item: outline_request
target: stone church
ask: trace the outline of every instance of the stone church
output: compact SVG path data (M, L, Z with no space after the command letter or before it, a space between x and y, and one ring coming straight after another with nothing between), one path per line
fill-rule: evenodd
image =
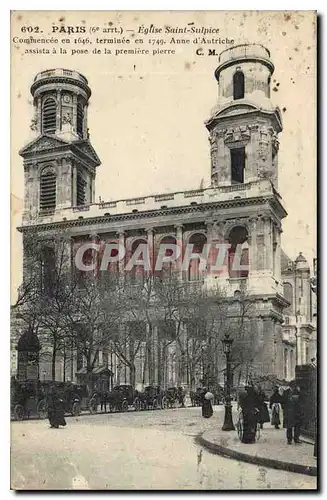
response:
M295 365L308 363L315 349L312 345L314 329L310 283L310 268L302 253L293 263L281 249L282 220L287 216L278 188L278 160L279 138L283 128L280 110L274 107L270 98L271 82L274 66L268 50L259 44L234 46L221 52L215 75L218 85L217 103L206 122L211 156L211 187L204 189L151 195L144 197L97 203L95 195L96 172L101 163L91 143L88 126L88 104L91 94L87 79L75 70L53 69L37 74L31 87L35 111L33 126L36 138L20 150L24 163L25 187L25 207L21 231L24 239L30 233L54 235L59 228L65 228L73 239L105 239L118 242L126 248L135 250L140 243L148 243L154 252L164 242L180 245L193 244L196 252L201 253L204 245L226 242L230 245L229 258L241 244L243 261L248 263L248 271L234 271L231 265L217 275L201 272L197 261L192 262L187 270L175 267L180 279L198 282L210 289L216 282L225 289L228 296L234 297L245 285L255 304L258 342L262 345L262 355L255 365L259 375L273 374L282 379L294 379ZM104 349L99 356L99 367L108 365L113 375L113 383L129 383L128 372L111 353ZM176 380L176 355L172 344L166 357L167 368L163 385L187 384L188 380ZM75 380L83 368L77 360L64 368L61 361L57 363L57 379ZM135 381L140 384L145 354L141 348ZM49 367L45 364L39 369L49 379ZM155 370L152 381L147 374L144 382L158 382Z

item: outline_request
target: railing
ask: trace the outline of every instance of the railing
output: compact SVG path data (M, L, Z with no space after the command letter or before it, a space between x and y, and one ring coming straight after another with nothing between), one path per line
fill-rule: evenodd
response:
M90 205L83 205L79 206L73 207L73 212L88 211L89 211L90 207Z
M126 205L136 205L145 203L145 198L136 198L132 199L126 200Z
M111 202L102 202L98 204L100 205L98 205L100 209L111 208L115 208L117 206L117 202L113 202L115 201Z
M242 196L255 196L261 193L272 193L276 194L270 181L266 180L258 180L244 184L238 184L227 186L219 186L202 189L169 193L158 194L149 196L127 199L89 204L80 206L69 207L40 211L39 215L44 217L52 215L60 217L69 217L69 213L84 212L89 212L89 217L102 216L101 212L105 209L113 209L110 215L129 213L138 208L137 206L142 206L142 210L158 210L157 203L170 201L165 208L170 208L176 206L187 206L197 203L198 197L202 203L211 203L215 201L233 200L233 193L238 193L242 192Z
M184 198L195 197L199 196L203 196L204 192L204 190L194 190L192 191L188 191L184 193Z
M81 81L86 84L88 84L87 80L83 75L76 71L66 69L58 68L54 68L56 69L51 69L43 71L39 73L35 76L34 81L35 82L41 79L50 77L61 76L67 76Z
M220 53L219 59L219 63L221 64L229 60L236 59L240 57L262 57L266 59L270 59L270 54L269 50L262 45L258 44L241 44L243 45L238 45L225 50Z
M174 200L174 194L163 194L161 195L155 195L154 198L155 202L167 201Z

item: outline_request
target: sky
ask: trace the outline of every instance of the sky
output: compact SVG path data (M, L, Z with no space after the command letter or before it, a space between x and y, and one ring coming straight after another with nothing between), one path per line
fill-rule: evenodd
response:
M12 202L11 265L13 294L21 280L21 238L15 229L21 220L24 190L23 163L18 151L32 139L29 127L33 114L32 98L29 89L36 73L50 68L61 67L79 71L87 77L92 91L89 108L88 121L91 141L102 162L97 171L96 184L96 202L100 197L104 201L198 188L203 180L205 188L210 185L210 155L208 135L204 122L217 102L217 83L213 74L218 64L218 56L196 56L194 44L173 46L177 55L138 56L34 54L24 54L25 45L12 42L11 71L11 186ZM20 32L22 25L39 25L50 32L52 25L108 26L111 22L116 26L138 30L138 26L183 26L192 21L198 26L219 27L221 38L234 38L235 44L248 43L260 43L270 50L275 69L272 79L272 100L282 111L284 131L280 134L279 165L279 191L288 214L283 223L282 247L292 260L302 251L311 266L316 253L316 79L315 16L308 11L289 14L281 12L136 12L31 12L13 13L12 20L12 36L27 37ZM228 46L210 44L218 53Z

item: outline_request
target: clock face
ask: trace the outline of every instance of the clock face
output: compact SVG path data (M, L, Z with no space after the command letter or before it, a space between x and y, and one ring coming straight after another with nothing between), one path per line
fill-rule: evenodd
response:
M63 99L65 103L69 103L70 101L70 95L66 94L67 95L64 95Z

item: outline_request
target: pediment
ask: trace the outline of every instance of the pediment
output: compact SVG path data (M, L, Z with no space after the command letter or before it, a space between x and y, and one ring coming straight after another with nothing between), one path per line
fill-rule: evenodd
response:
M87 156L94 164L94 166L100 165L101 162L93 147L89 141L85 140L82 141L78 140L80 141L75 141L71 144L73 145L75 150L79 151L83 154Z
M61 148L70 144L66 141L50 135L44 134L33 141L19 151L19 154L24 157L31 154L36 154L41 152L53 150Z

